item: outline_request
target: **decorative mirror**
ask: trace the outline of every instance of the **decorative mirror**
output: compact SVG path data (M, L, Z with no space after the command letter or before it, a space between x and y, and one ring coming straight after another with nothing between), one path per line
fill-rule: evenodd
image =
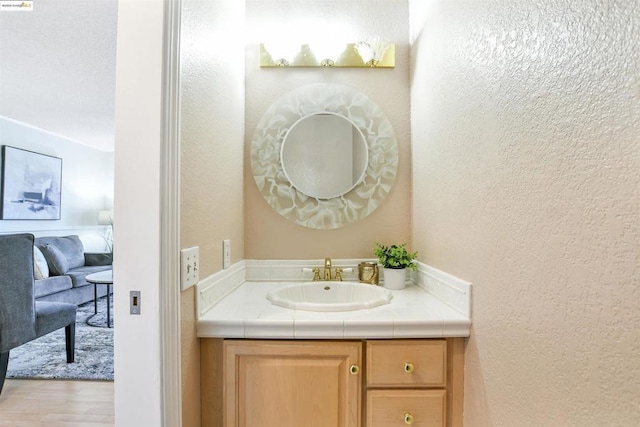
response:
M364 218L375 210L390 191L397 172L398 160L397 140L391 124L380 108L366 96L346 86L326 83L319 83L301 87L285 94L270 106L258 123L251 145L251 164L253 175L259 190L269 205L281 215L305 227L320 229L335 229Z

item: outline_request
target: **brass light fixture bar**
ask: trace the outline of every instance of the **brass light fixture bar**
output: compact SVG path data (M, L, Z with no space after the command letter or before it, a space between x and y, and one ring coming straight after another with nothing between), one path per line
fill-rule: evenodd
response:
M274 58L264 45L266 44L260 44L260 67L263 68L318 67L329 68L333 67L338 68L395 68L395 44L389 43L382 57L379 61L369 58L365 61L356 48L357 43L348 43L337 58L320 58L312 51L312 47L308 44L303 44L298 51L291 54L289 58Z

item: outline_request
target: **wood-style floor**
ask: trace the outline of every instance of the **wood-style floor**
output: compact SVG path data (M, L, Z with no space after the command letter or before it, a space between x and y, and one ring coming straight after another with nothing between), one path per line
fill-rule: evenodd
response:
M103 427L113 427L115 422L114 407L114 383L103 381L68 381L46 380L12 380L6 379L0 399L0 427Z

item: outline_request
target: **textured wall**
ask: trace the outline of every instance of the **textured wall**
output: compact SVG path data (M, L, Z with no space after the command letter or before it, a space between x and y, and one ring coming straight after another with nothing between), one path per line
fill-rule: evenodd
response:
M427 263L474 283L473 328L466 350L465 389L465 426L640 426L640 49L640 4L635 1L411 1L413 52L412 75L412 112L414 203L413 242Z
M118 0L47 0L34 2L33 12L0 13L0 63L2 67L0 82L0 115L4 116L106 151L114 151L114 124L116 44Z
M245 159L245 211L246 259L295 259L332 257L337 258L372 257L373 241L401 242L410 240L411 202L409 88L408 5L406 1L386 0L351 1L247 0L246 5L247 27ZM399 172L391 193L378 209L362 221L334 230L318 230L302 227L283 218L268 205L259 193L251 174L248 151L258 121L272 102L293 88L316 82L327 82L343 84L363 93L379 105L393 125L399 144ZM337 36L345 42L353 42L372 34L384 36L396 43L396 69L259 69L257 50L259 43L267 41L276 32L281 32L304 43L319 33L328 38ZM326 153L331 157L337 153Z
M231 239L232 264L244 258L243 195L244 75L244 4L235 0L214 1L202 0L185 0L183 4L181 54L182 59L181 186L181 248L200 246L200 278L203 279L222 269L222 239ZM182 292L181 308L183 415L183 427L200 426L200 369L199 346L195 328L195 298L194 287Z

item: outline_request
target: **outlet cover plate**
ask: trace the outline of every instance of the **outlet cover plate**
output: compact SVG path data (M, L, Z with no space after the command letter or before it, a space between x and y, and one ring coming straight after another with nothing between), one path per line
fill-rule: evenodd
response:
M231 254L230 253L230 239L227 239L223 240L223 269L226 269L230 267Z
M181 289L185 290L199 282L199 271L200 267L199 258L199 246L183 249L181 251Z

